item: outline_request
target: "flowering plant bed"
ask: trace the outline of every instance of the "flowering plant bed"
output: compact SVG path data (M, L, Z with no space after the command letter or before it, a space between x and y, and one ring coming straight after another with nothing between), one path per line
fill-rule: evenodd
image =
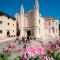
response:
M31 46L20 48L14 44L12 43L13 44L8 44L7 46L3 48L2 53L0 53L0 60L60 60L60 41L58 40L56 40L53 42L48 43L46 46L39 46L37 47Z

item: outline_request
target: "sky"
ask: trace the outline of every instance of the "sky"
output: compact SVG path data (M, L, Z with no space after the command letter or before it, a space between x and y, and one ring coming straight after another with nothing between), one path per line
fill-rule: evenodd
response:
M23 4L25 12L26 14L29 10L33 10L34 8L34 1L36 0L0 0L0 11L4 12L9 15L11 16L15 16L16 13L20 13L20 9L22 3ZM59 20L60 22L60 0L38 0L39 2L39 11L42 15L43 16L50 16Z

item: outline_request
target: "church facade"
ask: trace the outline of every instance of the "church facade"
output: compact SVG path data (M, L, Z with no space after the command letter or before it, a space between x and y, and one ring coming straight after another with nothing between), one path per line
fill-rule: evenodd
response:
M41 39L42 40L52 38L58 37L59 36L59 32L58 34L59 30L58 26L59 28L58 24L59 26L59 21L56 19L51 18L53 17L48 18L50 17L42 17L42 16L39 12L39 5L38 0L35 0L34 9L35 10L31 10L25 14L24 11L23 5L21 5L20 11L20 15L17 13L15 16L15 17L17 21L19 26L20 35L22 38L22 36L26 37L27 35L32 36L37 39Z

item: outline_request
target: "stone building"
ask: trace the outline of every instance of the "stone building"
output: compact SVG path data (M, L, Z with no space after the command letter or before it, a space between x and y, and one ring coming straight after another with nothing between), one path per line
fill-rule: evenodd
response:
M17 13L15 16L16 19L18 23L20 32L20 37L25 36L23 37L27 37L27 34L29 36L33 36L34 38L44 40L45 39L54 38L59 36L58 30L58 26L59 22L58 20L51 17L42 17L41 13L39 13L39 5L38 0L35 0L34 9L29 11L26 13L24 13L24 9L22 4L20 10L20 14Z
M59 21L58 20L51 17L44 17L40 14L42 13L39 13L39 5L38 0L35 0L34 9L29 11L26 13L24 13L24 9L23 5L21 5L20 12L20 14L16 13L15 16L15 18L8 15L4 13L0 12L0 38L11 36L16 36L16 35L21 37L25 37L30 36L37 39L42 40L45 42L46 40L44 39L54 38L59 36L59 31L58 33L59 29L58 26L59 28Z
M10 37L8 36L12 37L10 36L16 36L16 19L0 11L0 39L3 38Z
M33 37L40 39L41 37L41 40L44 36L45 32L43 31L45 31L44 26L44 19L39 12L39 5L37 0L35 1L34 10L29 11L26 15L24 12L23 4L20 9L20 14L21 15L17 14L15 16L17 20L19 25L20 35L21 37L24 36L26 37L27 35L31 36L35 36Z
M49 38L57 38L59 35L59 21L58 20L48 16L46 16L45 18L44 16L45 22L45 28L46 36Z

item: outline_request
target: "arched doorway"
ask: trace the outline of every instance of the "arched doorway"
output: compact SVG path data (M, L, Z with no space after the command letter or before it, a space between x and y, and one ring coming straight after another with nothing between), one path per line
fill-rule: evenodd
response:
M31 36L31 31L27 31L27 36Z
M20 29L18 29L17 32L17 36L20 36Z
M11 32L7 31L7 36L10 37L10 33Z

